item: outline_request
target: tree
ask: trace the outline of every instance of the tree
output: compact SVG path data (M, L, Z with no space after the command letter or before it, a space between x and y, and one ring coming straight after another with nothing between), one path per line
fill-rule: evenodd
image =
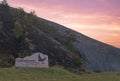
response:
M14 24L13 17L11 13L10 12L10 8L8 4L7 5L7 0L3 0L0 5L0 20L3 24L3 30L7 31L11 31L12 27L13 29Z
M9 11L9 7L7 2L8 1L4 0L0 3L0 11L4 12L2 11L6 11L5 12ZM0 12L0 13L1 13L1 12Z
M1 3L1 4L8 5L7 0L3 0Z

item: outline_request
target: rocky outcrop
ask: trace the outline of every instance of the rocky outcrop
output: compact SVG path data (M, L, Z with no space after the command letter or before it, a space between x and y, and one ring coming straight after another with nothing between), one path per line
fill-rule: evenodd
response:
M105 71L120 71L120 51L119 49L114 47L100 42L87 37L82 35L79 35L76 42L74 44L75 48L79 50L78 51L81 53L81 56L84 60L84 64L89 70L98 72Z

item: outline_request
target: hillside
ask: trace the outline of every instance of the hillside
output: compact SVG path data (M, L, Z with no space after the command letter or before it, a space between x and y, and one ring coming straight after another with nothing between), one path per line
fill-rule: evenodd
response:
M27 55L29 55L35 52L41 52L48 55L49 56L49 60L50 66L59 65L61 65L68 69L76 71L85 71L85 69L87 69L91 71L97 71L95 72L104 71L120 71L120 49L114 47L98 41L88 37L82 34L67 28L63 26L47 20L37 17L34 13L34 12L27 13L21 8L17 8L19 9L9 7L7 4L1 4L0 7L0 56L0 66L4 67L8 66L12 66L14 65L14 61L16 57L23 57Z
M0 66L5 67L13 66L14 65L14 61L16 57L23 57L27 55L31 55L33 53L37 52L41 52L48 55L49 57L49 62L50 66L57 65L61 65L65 67L66 68L68 68L76 70L80 70L81 61L77 54L73 53L75 52L70 50L65 46L63 45L52 37L48 35L41 29L39 28L44 28L44 25L48 25L48 28L47 31L52 33L55 34L55 33L48 29L49 29L53 28L51 27L46 23L41 22L37 16L35 16L33 12L29 13L27 13L21 8L18 9L12 8L9 7L8 4L1 4L1 9L0 9L2 13L0 13L0 21L1 25L0 38Z

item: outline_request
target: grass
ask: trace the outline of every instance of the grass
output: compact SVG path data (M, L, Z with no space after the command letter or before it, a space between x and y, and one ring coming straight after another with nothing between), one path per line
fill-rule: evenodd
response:
M17 69L13 68L0 68L0 81L120 81L120 73L116 72L115 73L111 72L107 73L100 73L84 74L78 75L71 73L67 71L62 68L54 67L48 69L46 68L21 68Z

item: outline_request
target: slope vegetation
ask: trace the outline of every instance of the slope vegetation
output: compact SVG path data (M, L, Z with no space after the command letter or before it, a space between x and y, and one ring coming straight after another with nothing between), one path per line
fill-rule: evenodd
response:
M0 16L0 60L0 66L9 66L14 65L14 61L16 57L23 57L27 55L29 55L35 52L41 52L48 55L49 56L49 60L50 66L59 65L61 65L68 69L76 71L85 71L85 69L87 69L91 71L101 72L102 71L120 71L120 49L114 47L98 41L88 37L82 34L67 28L63 26L47 20L37 17L34 13L34 12L27 13L21 8L15 9L17 8L11 8L6 4L2 4L3 8L1 6L0 11L1 9Z

